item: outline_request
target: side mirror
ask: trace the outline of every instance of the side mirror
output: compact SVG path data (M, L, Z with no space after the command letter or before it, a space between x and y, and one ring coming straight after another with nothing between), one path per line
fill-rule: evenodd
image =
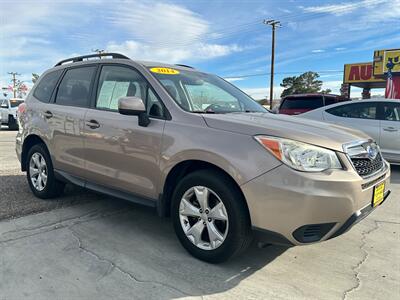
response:
M147 127L149 125L150 121L149 117L147 115L145 104L141 98L132 96L128 96L130 97L123 97L118 99L118 110L120 114L127 115L134 115L138 116L139 126Z
M2 108L6 108L7 110L8 106L7 104L1 104L0 108L1 107Z

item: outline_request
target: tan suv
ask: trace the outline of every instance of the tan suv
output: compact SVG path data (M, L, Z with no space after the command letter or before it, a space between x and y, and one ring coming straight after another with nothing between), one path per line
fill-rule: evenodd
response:
M342 127L270 113L237 88L217 76L198 71L188 66L134 61L120 54L110 53L99 59L97 54L63 60L42 75L18 111L20 127L16 142L16 150L32 192L39 198L51 198L61 193L66 182L156 208L160 215L171 216L177 236L184 247L194 256L209 262L221 262L244 250L254 235L272 243L291 245L302 245L326 240L341 234L367 215L387 198L390 170L374 141L360 132Z

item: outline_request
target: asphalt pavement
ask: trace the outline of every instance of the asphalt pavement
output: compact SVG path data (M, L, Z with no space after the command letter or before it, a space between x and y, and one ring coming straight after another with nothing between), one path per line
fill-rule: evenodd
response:
M289 248L270 246L261 249L254 243L244 255L226 263L218 265L210 265L193 258L181 247L173 231L171 221L157 216L154 210L117 199L93 193L68 185L63 197L53 201L38 200L30 193L25 174L20 171L14 148L15 131L0 130L0 299L178 299L182 298L243 299L400 299L400 167L392 167L392 195L383 205L344 235L326 242L307 246Z

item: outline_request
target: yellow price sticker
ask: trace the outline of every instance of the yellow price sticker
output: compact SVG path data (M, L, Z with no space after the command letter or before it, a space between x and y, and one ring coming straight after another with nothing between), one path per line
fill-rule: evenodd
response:
M159 67L154 67L150 69L151 72L160 74L175 75L180 73L179 71L171 68Z

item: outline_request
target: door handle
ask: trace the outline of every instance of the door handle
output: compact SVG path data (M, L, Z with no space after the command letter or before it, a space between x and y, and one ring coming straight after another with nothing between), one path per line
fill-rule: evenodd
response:
M92 129L95 129L100 127L100 124L95 120L91 120L86 122L86 126L87 126Z
M388 128L383 128L384 131L393 132L397 131L399 130L393 127L386 127Z
M49 119L53 117L53 114L49 111L45 111L43 114L43 116L47 119Z

